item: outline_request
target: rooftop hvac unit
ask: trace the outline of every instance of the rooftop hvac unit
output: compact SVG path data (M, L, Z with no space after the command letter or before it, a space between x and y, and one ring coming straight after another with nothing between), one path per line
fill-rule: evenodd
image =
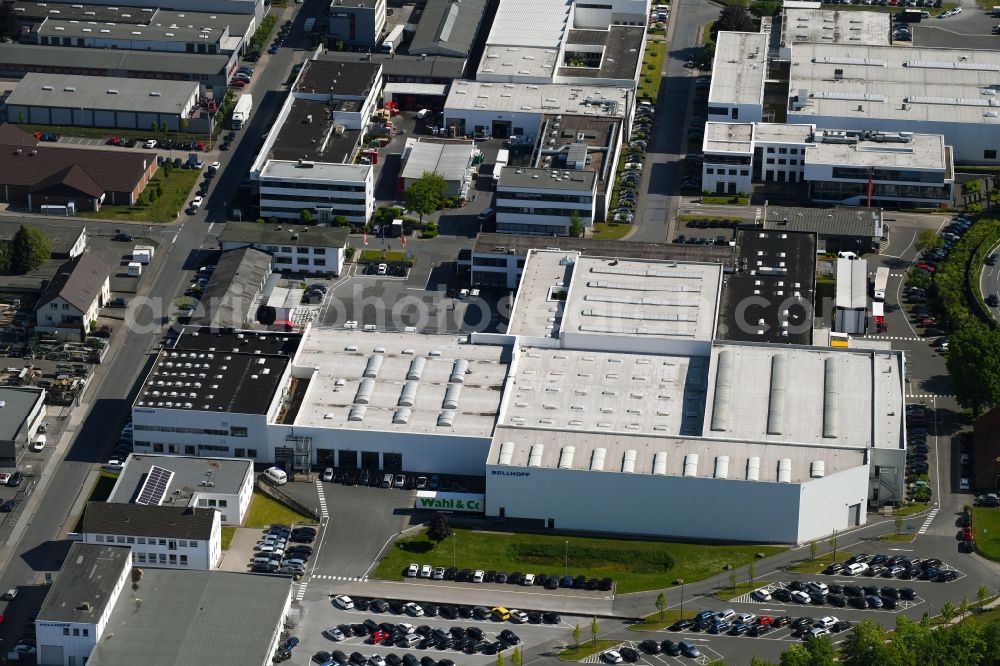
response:
M730 459L729 456L716 456L715 463L714 478L721 479L727 479L728 477Z
M528 467L541 467L542 458L544 451L544 444L536 444L531 447L529 454L528 463Z
M821 460L816 460L811 463L810 468L810 478L821 478L825 476L825 461Z
M360 382L354 401L357 404L368 405L374 390L375 383L373 379L367 378Z
M575 452L575 446L564 446L561 450L558 465L558 469L572 469L572 465Z
M667 472L667 453L664 451L659 451L654 454L653 465L653 469L652 473L655 475L665 476Z
M791 483L791 471L792 464L791 459L784 458L779 460L778 465L777 481L780 483Z
M603 471L606 455L606 448L595 448L592 453L592 457L590 467L590 471Z
M512 460L515 446L514 442L508 441L502 443L500 449L498 460L498 464L503 465L510 465Z
M759 480L759 473L760 461L759 457L750 457L747 463L746 476L746 480L750 480L755 481Z
M697 476L698 458L698 454L685 454L684 463L683 475L687 477L693 477Z
M632 449L624 451L622 466L622 473L634 473L637 455L637 451Z
M456 359L453 365L452 371L448 382L454 383L458 383L460 384L464 382L464 376L468 369L468 361L465 359Z

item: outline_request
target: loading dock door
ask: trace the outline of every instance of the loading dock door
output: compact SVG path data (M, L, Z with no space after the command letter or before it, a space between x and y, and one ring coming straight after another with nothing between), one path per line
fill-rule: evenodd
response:
M855 504L848 507L848 525L855 526L860 525L861 505L859 504Z
M332 449L317 449L317 465L320 467L331 467L335 466L335 459L336 451Z
M338 450L338 462L340 468L351 469L358 469L358 452L350 450Z
M383 453L383 469L387 472L401 472L403 468L402 463L402 455L398 453Z
M493 138L497 138L504 139L510 137L511 127L511 121L495 121L492 122L492 128L491 133Z
M379 452L362 452L361 457L362 463L361 467L364 469L377 470L379 469Z

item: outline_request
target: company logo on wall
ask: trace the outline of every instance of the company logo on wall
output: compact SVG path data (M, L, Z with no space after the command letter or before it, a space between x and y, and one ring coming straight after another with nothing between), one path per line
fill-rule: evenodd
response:
M494 476L503 476L522 477L526 477L530 476L530 472L520 471L498 470L494 470L490 473Z
M468 512L484 512L485 495L465 493L451 493L427 491L418 491L415 508L420 509Z

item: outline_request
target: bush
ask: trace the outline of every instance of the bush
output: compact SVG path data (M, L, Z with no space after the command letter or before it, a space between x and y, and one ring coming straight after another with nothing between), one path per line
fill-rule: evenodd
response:
M963 184L962 187L963 192L967 194L972 193L980 192L982 188L982 183L978 180L973 180Z
M982 203L971 203L966 206L966 211L974 213L978 213L982 212L984 208Z

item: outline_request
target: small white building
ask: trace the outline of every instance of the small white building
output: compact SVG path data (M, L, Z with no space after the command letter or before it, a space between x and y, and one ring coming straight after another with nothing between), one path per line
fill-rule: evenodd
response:
M45 400L46 392L42 388L5 386L0 388L0 467L15 467L34 439L46 415Z
M171 501L174 492L167 492L172 471L154 466L146 477L134 503L88 502L83 519L82 534L84 543L101 545L110 544L131 547L133 561L136 566L201 570L215 570L221 557L221 515L217 509L160 504Z
M436 141L432 139L409 138L406 142L402 155L402 169L401 178L406 189L426 172L433 172L443 176L447 185L446 196L451 197L467 196L471 183L471 166L476 150L475 143L470 141Z
M272 270L278 272L292 272L339 276L343 269L348 236L348 228L316 226L260 224L248 222L231 222L227 223L218 238L223 252L246 247L250 247L268 254L272 257Z
M37 332L54 334L61 338L79 340L91 330L92 322L96 321L100 310L110 299L110 270L95 253L86 252L61 265L40 296L35 307Z
M506 233L567 236L570 231L571 215L578 214L585 229L592 227L595 219L598 175L595 171L522 168L507 167L503 169L496 191L495 204L497 233ZM582 152L585 158L586 152L585 145Z
M254 478L253 460L185 455L176 456L132 453L128 456L108 500L112 503L135 503L141 495L146 481L152 473L160 476L165 487L165 497L169 497L173 506L184 506L218 510L222 525L241 525L253 495Z

